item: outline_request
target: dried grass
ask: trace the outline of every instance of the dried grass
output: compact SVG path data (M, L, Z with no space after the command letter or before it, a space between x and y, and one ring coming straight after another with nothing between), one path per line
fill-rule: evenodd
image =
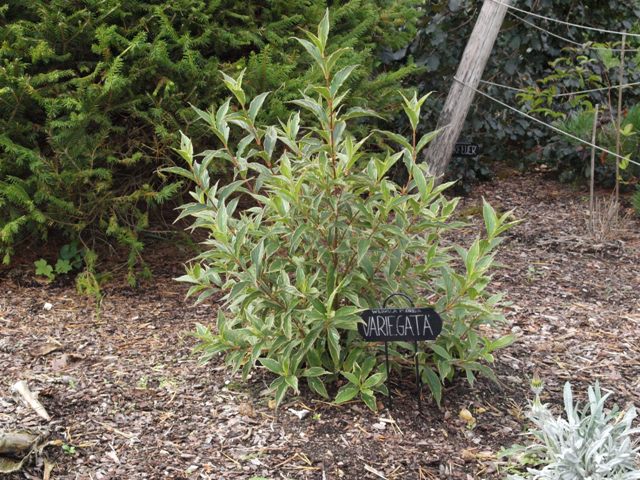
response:
M596 243L605 243L618 238L626 230L630 220L630 216L628 212L621 215L621 209L619 203L612 194L608 199L600 199L596 198L593 211L588 214L586 220L587 233L590 239Z

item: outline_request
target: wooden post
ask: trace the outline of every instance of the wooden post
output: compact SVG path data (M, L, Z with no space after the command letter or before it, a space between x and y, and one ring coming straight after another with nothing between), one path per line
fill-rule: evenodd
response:
M467 85L477 89L480 80L505 16L510 0L501 0L500 3L492 0L485 0L463 54L455 77ZM438 121L438 128L446 127L430 144L424 155L424 159L428 163L431 174L440 178L444 174L449 163L457 140L463 127L464 122L475 93L471 88L467 88L459 82L454 79Z

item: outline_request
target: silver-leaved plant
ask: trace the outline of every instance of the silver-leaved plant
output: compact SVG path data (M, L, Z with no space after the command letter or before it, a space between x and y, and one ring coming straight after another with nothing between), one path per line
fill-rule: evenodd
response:
M583 406L573 400L571 385L567 382L564 387L564 406L566 418L554 416L548 405L541 403L537 395L528 415L535 427L527 433L534 438L535 443L524 448L524 452L529 462L537 463L540 468L528 468L526 474L509 476L508 480L631 480L640 479L640 470L638 465L640 446L635 436L640 430L632 425L637 415L635 407L631 406L624 412L617 409L605 410L605 403L610 393L603 396L598 383L588 389L588 402Z

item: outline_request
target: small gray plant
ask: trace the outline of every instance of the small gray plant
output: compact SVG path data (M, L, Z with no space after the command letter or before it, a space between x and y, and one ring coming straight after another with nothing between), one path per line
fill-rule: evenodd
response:
M567 382L564 387L564 403L566 418L555 417L547 405L541 403L537 394L528 416L535 426L527 433L535 439L535 443L523 449L528 463L533 461L539 468L527 468L527 474L509 476L508 480L603 480L607 479L624 480L640 479L640 471L638 463L639 442L634 437L640 430L633 427L633 422L637 415L635 407L631 406L626 412L620 411L615 407L609 411L604 410L605 403L610 394L603 395L598 384L588 389L588 403L581 407L578 402L574 404L571 385Z

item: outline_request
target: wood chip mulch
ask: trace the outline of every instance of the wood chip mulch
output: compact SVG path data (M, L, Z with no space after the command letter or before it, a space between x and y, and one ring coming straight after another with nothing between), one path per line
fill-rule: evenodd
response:
M585 236L584 220L588 201L584 192L528 174L483 185L459 206L474 226L463 233L464 242L475 236L482 221L477 214L482 195L501 211L512 209L523 222L509 232L497 258L504 267L495 273L492 290L504 292L511 305L506 308L507 322L488 333L493 336L515 333L519 341L495 355L500 386L481 378L472 388L462 378L447 387L441 409L425 397L422 414L418 414L411 377L399 382L393 409L373 414L358 402L336 407L305 393L287 400L277 413L270 406L266 388L271 379L266 373L256 373L247 385L229 373L219 361L201 366L190 352L195 343L190 334L196 322L212 322L216 306L212 304L196 306L184 299L185 289L171 279L182 273L181 261L169 251L157 256L154 280L139 288L108 287L99 315L90 301L76 294L72 284L37 285L30 272L0 271L0 431L25 429L48 433L49 443L22 472L8 479L276 479L504 479L507 462L497 456L500 449L522 441L531 379L535 372L545 381L544 401L560 406L562 385L570 380L579 398L584 398L586 386L597 380L619 405L640 404L640 279L639 269L640 223L633 217L611 241L596 243ZM53 419L47 423L10 392L12 384L25 379ZM464 408L476 419L471 425L459 416Z

